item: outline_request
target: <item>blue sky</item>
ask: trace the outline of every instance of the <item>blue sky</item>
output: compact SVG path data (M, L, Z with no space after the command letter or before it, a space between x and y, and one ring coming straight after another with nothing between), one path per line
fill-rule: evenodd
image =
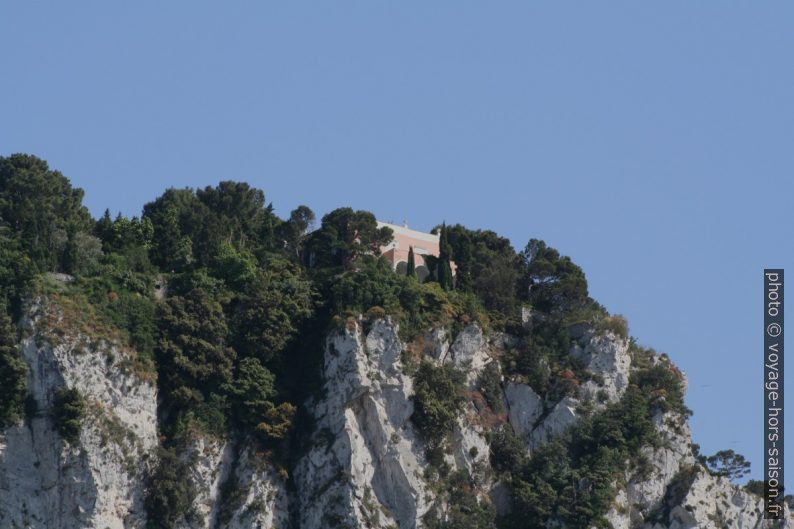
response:
M106 208L132 215L167 186L204 186L225 179L245 180L263 189L281 215L304 203L320 215L340 206L368 209L381 218L425 229L443 221L496 230L521 249L531 237L543 238L584 267L594 296L613 312L625 314L640 342L668 353L689 375L694 437L706 454L728 447L747 455L758 478L762 468L762 268L789 266L794 258L792 200L794 168L794 39L792 2L474 2L457 0L433 2L135 2L5 2L0 9L0 155L22 152L40 155L86 190L86 202L96 216Z

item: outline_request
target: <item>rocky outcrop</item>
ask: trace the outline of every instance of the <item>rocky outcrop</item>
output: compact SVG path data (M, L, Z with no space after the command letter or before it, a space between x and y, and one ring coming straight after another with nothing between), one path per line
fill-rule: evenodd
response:
M144 477L151 452L157 444L155 386L125 368L130 353L107 341L95 339L71 327L58 307L39 298L32 305L22 324L25 337L21 344L22 355L30 370L28 389L38 411L24 423L7 429L0 438L0 527L69 529L83 527L119 529L143 527L146 519L143 504ZM55 431L51 415L56 391L65 387L77 389L85 398L87 410L77 445L68 445Z
M577 414L576 409L579 403L577 400L571 397L565 397L553 406L548 414L540 421L536 425L532 431L529 438L529 445L531 449L535 449L542 444L547 442L560 434L575 424L577 420Z
M236 463L233 475L235 486L239 489L240 500L233 510L226 527L227 529L278 528L289 528L289 505L284 478L275 473L271 465L255 453L252 448L248 447L241 452Z
M365 337L360 321L349 321L345 328L334 333L327 339L324 364L324 397L312 406L317 423L311 450L299 463L294 473L298 495L299 526L303 529L318 529L331 526L385 528L394 526L410 529L416 527L428 508L428 488L423 479L424 450L409 420L413 409L410 398L412 391L411 378L404 373L400 356L403 349L394 324L388 319L375 320Z
M631 363L631 359L628 350L628 341L611 333L597 334L590 329L572 348L570 353L572 357L582 363L587 372L595 378L588 380L581 385L582 398L586 401L593 401L598 404L618 401L628 385Z
M190 470L185 478L191 485L195 492L189 513L188 519L182 522L182 529L212 529L215 525L220 507L221 493L221 487L229 479L233 461L235 457L231 443L210 437L198 436L191 440L186 450L181 454Z
M473 324L465 327L456 337L451 347L451 360L456 367L460 369L465 373L467 384L471 390L475 387L480 375L487 364L491 362L493 358L487 353L486 340L480 325Z
M544 411L544 406L542 398L527 384L509 382L506 386L505 396L508 404L509 414L509 420L516 435L528 442L534 428Z
M659 523L646 523L644 529L691 529L705 527L729 527L737 529L751 529L779 527L789 528L793 526L790 514L786 511L786 519L780 524L763 518L763 499L739 489L725 478L713 476L700 469L695 471L688 489L681 499L676 498L676 505L666 505L667 519Z
M188 448L182 455L191 472L186 477L195 492L188 517L180 523L180 529L238 529L284 527L289 527L289 506L284 479L276 474L271 465L264 457L257 455L252 446L248 444L241 448L230 441L198 436L191 440Z
M571 349L570 355L583 366L585 371L591 378L580 385L579 397L566 396L555 402L544 401L528 384L512 381L506 383L505 394L509 412L510 422L515 434L524 440L529 449L534 449L558 435L576 423L577 419L577 409L585 402L597 408L620 399L628 385L631 363L627 341L610 333L601 335L585 329Z

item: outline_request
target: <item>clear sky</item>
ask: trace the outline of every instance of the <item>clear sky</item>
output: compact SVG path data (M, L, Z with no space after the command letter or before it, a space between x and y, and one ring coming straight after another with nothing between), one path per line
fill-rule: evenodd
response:
M694 435L706 454L728 447L747 455L758 478L762 468L762 268L790 266L794 257L794 181L794 4L790 2L669 1L665 2L471 1L401 2L364 1L114 2L8 1L0 7L0 156L22 151L40 155L86 190L86 202L96 216L106 208L132 215L167 186L204 186L225 179L243 180L263 189L282 217L299 204L309 205L319 215L341 206L369 209L380 218L426 229L442 221L498 231L521 249L531 237L543 238L584 267L594 296L612 312L625 314L640 342L668 353L689 375ZM789 459L794 458L794 434L789 433Z

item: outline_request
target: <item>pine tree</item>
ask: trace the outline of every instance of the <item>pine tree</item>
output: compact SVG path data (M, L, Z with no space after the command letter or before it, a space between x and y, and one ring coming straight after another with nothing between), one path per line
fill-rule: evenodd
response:
M441 228L439 246L439 257L437 265L437 272L438 282L444 290L453 290L453 279L450 262L451 248L448 239L448 231L444 222Z
M409 277L417 277L415 263L415 258L414 251L412 246L410 246L409 249L406 275Z

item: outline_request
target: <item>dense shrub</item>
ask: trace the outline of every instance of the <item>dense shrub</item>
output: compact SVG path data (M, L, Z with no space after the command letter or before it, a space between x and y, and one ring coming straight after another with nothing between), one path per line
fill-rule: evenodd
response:
M232 305L231 316L232 338L234 347L242 354L255 357L271 367L282 362L279 353L285 351L290 342L294 338L302 324L313 314L316 302L316 292L310 281L295 264L281 259L271 259L264 270L259 270L246 289Z
M423 362L419 367L414 377L414 411L411 419L432 447L439 447L446 436L454 426L465 399L464 375L449 364L435 366L428 362Z
M654 406L662 412L672 411L685 416L691 415L691 410L684 404L684 391L682 383L683 376L677 368L668 360L663 358L656 363L638 368L633 371L630 382L641 388L650 398Z
M156 351L161 387L166 397L165 417L172 421L176 419L174 415L203 404L212 392L220 395L224 386L232 382L236 353L227 344L228 329L222 306L198 289L183 297L171 297L160 307L159 322L160 335Z
M186 477L189 472L189 467L186 461L178 456L175 450L162 448L158 453L158 464L151 476L149 476L145 502L148 518L147 529L173 529L179 526L179 522L189 513L190 506L195 493L190 481Z
M596 326L597 330L604 332L609 332L625 340L629 338L628 323L624 316L618 315L611 316L605 316L599 320Z
M435 322L450 323L459 323L465 320L478 320L483 324L486 320L476 297L468 293L443 290L438 283L419 283L416 279L394 273L388 263L381 259L365 256L358 261L356 271L348 271L335 276L329 280L325 297L331 301L331 311L336 314L353 313L364 313L372 307L380 307L399 320L401 335L409 341Z
M56 392L52 412L52 419L56 430L64 440L71 444L78 444L79 438L82 426L82 421L86 412L86 406L85 399L77 389L73 388L61 388Z
M671 509L680 504L690 489L694 481L703 468L698 465L683 465L673 477L668 485L663 498L657 507L648 514L646 521L654 523L666 524L669 520Z
M525 463L527 451L523 441L517 437L514 433L511 425L504 425L491 432L489 439L490 447L490 461L493 468L498 472L505 472L509 473L522 467Z
M424 519L427 529L490 529L494 527L495 512L487 500L480 500L476 492L475 484L466 470L460 470L451 474L446 480L446 490L444 491L446 503L446 509L443 516L437 516L432 510Z
M497 413L504 411L504 397L501 382L501 376L497 362L491 362L486 366L481 375L479 383L481 392L485 398L487 403L492 410Z
M16 332L6 311L4 306L0 303L0 430L20 420L24 415L24 409L26 394L26 380L28 372L27 366L17 353L17 347Z

